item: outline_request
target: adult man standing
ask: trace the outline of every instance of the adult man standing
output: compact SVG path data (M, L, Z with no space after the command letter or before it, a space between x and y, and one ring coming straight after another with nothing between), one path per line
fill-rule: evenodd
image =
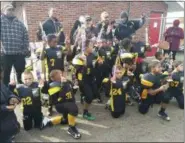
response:
M10 79L10 73L13 65L17 73L17 79L20 84L21 82L21 75L25 68L25 58L26 56L30 56L30 52L28 48L29 47L29 43L28 34L27 30L23 23L17 19L17 18L14 14L14 8L13 6L9 4L4 7L4 13L5 14L1 15L1 43L2 41L1 53L3 57L4 73L5 73L4 78L4 83L7 85L9 83Z
M113 39L112 32L112 26L108 23L110 22L109 20L109 16L108 12L105 11L101 13L101 20L96 26L96 37L99 39L104 39L108 40L112 39L111 40Z
M181 41L179 40L184 38L184 33L183 29L179 27L180 22L179 20L175 20L173 23L173 26L168 28L164 34L165 40L165 41L169 42L170 47L169 50L165 50L164 53L164 54L166 53L170 54L171 50L173 55L173 60L175 60L177 50L178 52L179 50L180 42Z
M117 27L115 33L115 37L119 40L123 40L125 38L130 38L131 40L132 34L134 34L136 31L137 30L143 26L145 22L145 17L143 14L140 20L129 20L128 17L128 13L124 11L122 11L120 15L121 20L117 22Z
M42 25L43 31L44 33L45 31L45 35L42 35L41 31L42 32L40 28L40 30L37 34L38 40L42 40L43 36L47 36L49 34L56 34L56 35L58 38L58 45L64 45L65 37L63 30L63 26L62 25L56 17L57 11L55 8L50 8L49 13L48 11L49 18L46 19Z

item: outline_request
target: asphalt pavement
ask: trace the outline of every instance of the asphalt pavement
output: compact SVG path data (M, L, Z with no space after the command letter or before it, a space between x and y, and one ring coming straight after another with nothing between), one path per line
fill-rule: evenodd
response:
M77 119L77 126L82 134L82 138L78 140L73 139L72 137L68 135L66 131L68 126L57 125L52 127L48 127L41 131L37 129L33 129L30 131L24 131L22 128L20 133L16 136L15 141L18 142L184 142L184 129L183 131L184 123L184 114L183 110L179 109L175 100L171 101L167 110L168 113L171 118L171 121L165 121L156 116L159 109L159 105L154 105L153 108L150 108L149 113L145 115L141 115L138 111L136 102L133 106L126 106L126 113L118 119L113 119L110 114L109 111L104 109L104 104L100 104L94 101L92 107L91 105L90 112L96 116L96 121L87 121L82 118L82 107L79 101L79 94L76 95L79 110L79 115ZM21 122L22 115L18 106L16 112L18 119L22 125L22 120ZM46 108L43 108L44 115L46 112ZM104 102L105 103L107 99L105 97Z

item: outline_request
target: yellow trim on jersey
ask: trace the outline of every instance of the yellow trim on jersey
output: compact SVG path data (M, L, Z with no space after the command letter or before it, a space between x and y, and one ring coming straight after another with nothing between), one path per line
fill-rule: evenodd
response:
M80 80L81 81L83 76L82 73L78 73L77 76L78 80Z
M49 95L53 95L61 90L61 87L53 87L48 90Z
M153 83L144 79L141 79L141 84L146 86L151 87L153 86Z
M104 78L102 82L102 83L106 83L110 80L108 78Z
M16 96L19 96L18 90L15 88L13 92L18 95Z
M148 95L148 90L146 89L144 89L141 94L141 98L144 99L146 99Z
M111 84L111 88L110 92L111 98L110 97L111 103L111 109L114 113L114 103L113 98L114 100L112 90L112 82Z

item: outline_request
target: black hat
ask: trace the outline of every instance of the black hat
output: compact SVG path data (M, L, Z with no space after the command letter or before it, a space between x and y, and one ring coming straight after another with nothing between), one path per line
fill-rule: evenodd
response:
M120 15L121 18L123 18L127 17L128 19L128 13L124 11L122 11Z
M86 21L91 21L93 19L88 15L86 15L85 18Z

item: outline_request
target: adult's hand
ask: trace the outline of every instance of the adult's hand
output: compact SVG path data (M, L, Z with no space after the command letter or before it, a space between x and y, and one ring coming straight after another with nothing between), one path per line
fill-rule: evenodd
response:
M11 105L15 105L19 104L19 100L18 99L13 97L14 98L10 98L9 103Z

